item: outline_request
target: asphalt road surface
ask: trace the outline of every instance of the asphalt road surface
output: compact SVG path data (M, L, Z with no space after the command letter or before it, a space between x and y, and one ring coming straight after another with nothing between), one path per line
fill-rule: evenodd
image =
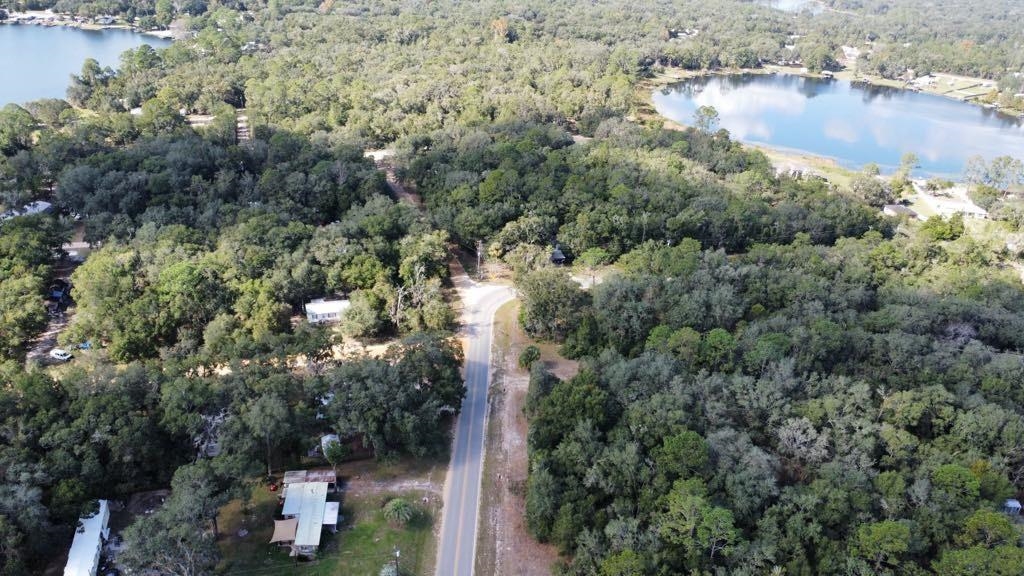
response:
M487 397L490 375L490 360L494 314L500 306L513 299L512 290L506 286L476 284L459 274L454 280L464 306L463 319L463 334L466 343L465 372L467 391L456 425L451 461L446 479L440 541L435 575L440 576L472 576L474 568L487 410Z

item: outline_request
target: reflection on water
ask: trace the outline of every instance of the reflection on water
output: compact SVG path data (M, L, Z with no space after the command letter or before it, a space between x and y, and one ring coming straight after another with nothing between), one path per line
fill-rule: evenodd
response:
M64 98L71 74L79 74L85 58L94 58L103 66L118 67L120 56L125 50L147 44L156 47L170 46L170 41L118 29L100 30L84 30L66 27L50 27L22 24L1 24L0 29L0 107L9 102L21 103L42 98Z
M813 0L758 0L758 3L763 5L783 11L788 12L796 13L804 11L809 11L815 14L822 12L824 8L820 3Z
M920 159L919 175L958 176L969 156L979 154L989 159L1005 154L1024 159L1024 127L1021 120L976 106L933 95L834 80L820 80L788 75L734 75L699 78L669 87L654 93L655 106L662 115L682 123L690 123L697 108L712 105L719 113L722 126L739 140L833 157L846 167L857 169L871 161L888 170L896 169L904 152L915 152Z

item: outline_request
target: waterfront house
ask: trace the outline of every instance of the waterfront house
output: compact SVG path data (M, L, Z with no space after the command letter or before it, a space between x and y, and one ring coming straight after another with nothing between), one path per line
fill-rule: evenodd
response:
M884 206L882 211L884 215L894 217L906 217L909 219L915 219L919 216L916 212L908 207L898 204L890 204Z

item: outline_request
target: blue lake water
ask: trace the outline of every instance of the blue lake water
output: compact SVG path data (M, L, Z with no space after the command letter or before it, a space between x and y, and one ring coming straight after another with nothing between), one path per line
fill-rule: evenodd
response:
M78 74L85 59L94 58L103 66L117 67L124 51L145 44L158 48L171 45L169 40L118 29L93 31L62 27L49 27L21 24L16 25L0 24L0 107L11 102L22 103L42 98L64 98L71 74Z
M873 161L886 171L895 170L905 152L916 153L921 163L916 175L959 177L968 158L977 154L989 159L1005 155L1024 159L1024 121L988 109L939 96L898 89L853 84L846 81L813 79L790 75L733 75L698 78L658 90L653 95L655 107L661 115L684 124L691 124L696 110L701 106L713 106L720 115L720 127L727 129L734 138L745 142L832 158L845 167L855 169Z

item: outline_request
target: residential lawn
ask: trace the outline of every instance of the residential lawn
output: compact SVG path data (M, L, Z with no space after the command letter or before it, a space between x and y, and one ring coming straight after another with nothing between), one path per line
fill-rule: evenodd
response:
M922 217L927 218L936 215L935 211L933 209L928 203L923 200L919 194L915 194L909 197L910 201L910 208Z
M222 534L219 544L224 559L217 573L235 575L277 575L300 574L304 576L376 576L385 562L393 561L396 547L401 551L400 561L403 574L424 575L432 573L436 545L433 533L434 518L438 518L439 500L432 497L427 505L420 501L425 492L419 491L357 493L345 492L329 496L329 500L340 499L342 517L337 535L324 530L318 559L308 562L299 562L289 557L286 550L268 543L273 531L273 518L279 510L276 493L272 493L262 484L254 488L248 512L243 514L240 500L232 501L220 511L219 523ZM407 527L393 527L383 518L382 505L394 497L404 497L422 513ZM246 537L238 537L238 531L243 528L249 531Z
M438 516L438 508L434 504L425 509L421 501L422 493L414 491L395 494L384 493L350 498L343 507L343 512L346 516L355 518L355 524L348 530L339 533L342 537L342 544L336 570L332 574L343 574L376 576L384 563L392 560L396 549L401 550L400 565L404 571L413 574L424 575L433 573L434 550L433 531L434 518ZM393 497L401 497L417 506L421 513L407 528L394 528L383 517L382 506Z
M270 492L265 485L260 484L253 488L252 495L248 510L243 510L241 500L234 500L221 509L218 519L218 525L221 533L219 544L224 560L221 567L229 573L259 573L272 574L276 570L292 568L294 563L286 554L268 543L273 531L273 518L278 510L277 493ZM243 529L248 530L248 535L241 537L237 534Z

